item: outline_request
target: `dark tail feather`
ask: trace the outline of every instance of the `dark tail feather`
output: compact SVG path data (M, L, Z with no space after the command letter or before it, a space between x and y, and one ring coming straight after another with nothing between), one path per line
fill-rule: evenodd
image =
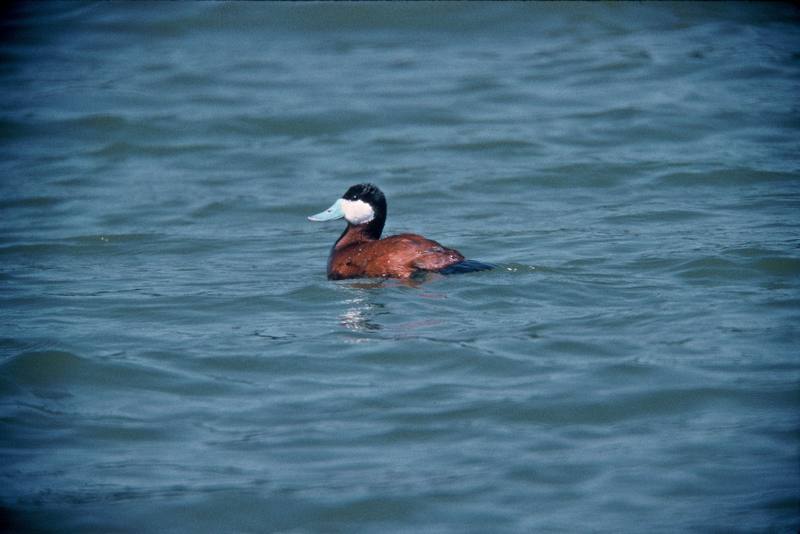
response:
M465 260L443 268L438 271L439 273L447 275L452 274L459 274L475 272L494 269L494 265L489 264L474 260Z

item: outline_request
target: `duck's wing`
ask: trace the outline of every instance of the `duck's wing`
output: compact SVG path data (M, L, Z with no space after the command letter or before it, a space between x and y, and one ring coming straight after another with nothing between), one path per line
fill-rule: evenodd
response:
M436 271L444 268L464 260L464 258L458 251L444 247L438 244L434 244L420 251L413 262L413 266L418 269L432 271Z

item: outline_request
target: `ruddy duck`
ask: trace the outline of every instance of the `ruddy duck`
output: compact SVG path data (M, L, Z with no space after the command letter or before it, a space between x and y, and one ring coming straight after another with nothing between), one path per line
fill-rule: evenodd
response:
M419 272L432 271L446 274L491 269L491 265L465 259L459 251L443 246L437 242L415 234L400 234L380 239L386 218L387 206L384 194L373 184L359 184L353 186L327 210L309 217L310 221L326 221L344 218L349 224L332 248L328 259L327 276L333 280L363 277L399 278L406 279Z

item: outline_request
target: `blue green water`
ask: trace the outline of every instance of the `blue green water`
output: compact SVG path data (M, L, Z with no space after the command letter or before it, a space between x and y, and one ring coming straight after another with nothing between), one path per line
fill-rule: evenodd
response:
M800 11L788 4L494 3L453 4L33 3L3 8L0 65L0 530L15 532L137 533L142 532L797 532L800 519ZM342 226L306 222L356 182L378 183L389 199L388 234L415 231L496 267L494 271L425 279L419 283L325 280L326 257Z

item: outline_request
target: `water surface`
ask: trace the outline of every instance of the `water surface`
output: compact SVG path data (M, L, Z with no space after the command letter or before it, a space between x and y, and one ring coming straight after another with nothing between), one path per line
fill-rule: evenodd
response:
M800 332L800 114L800 12L791 6L766 4L454 4L38 3L5 9L0 70L0 526L13 532L388 532L762 531L795 532L800 525ZM356 182L376 182L389 197L388 233L418 232L498 267L489 272L426 279L420 283L325 280L325 259L342 226L306 222Z

